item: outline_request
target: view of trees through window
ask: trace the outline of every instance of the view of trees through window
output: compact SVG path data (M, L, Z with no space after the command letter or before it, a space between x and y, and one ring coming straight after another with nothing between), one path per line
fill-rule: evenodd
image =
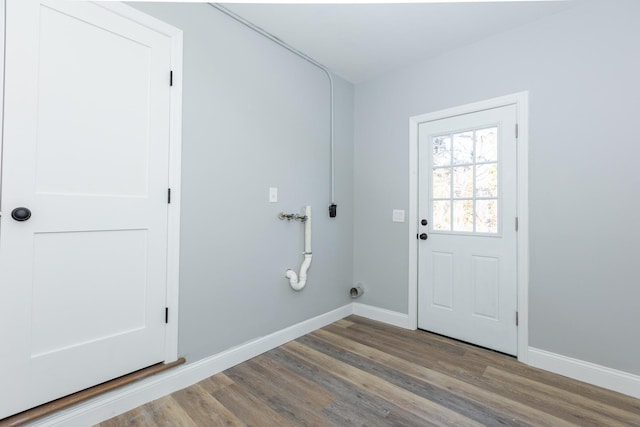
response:
M492 233L498 233L498 127L491 127L438 136L432 138L432 219L433 229L437 231Z

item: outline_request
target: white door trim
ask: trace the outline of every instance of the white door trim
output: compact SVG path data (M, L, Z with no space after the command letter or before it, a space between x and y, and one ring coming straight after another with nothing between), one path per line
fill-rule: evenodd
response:
M171 202L168 206L167 278L166 303L169 310L169 316L165 331L165 351L164 362L169 363L178 359L179 277L181 181L182 122L183 31L130 6L117 2L110 3L96 2L97 5L166 36L171 40L171 66L173 76L170 105L169 178L168 183L171 190Z
M2 187L2 159L3 147L4 125L4 104L5 68L5 34L6 30L5 26L5 22L6 0L1 0L0 3L0 191ZM2 206L0 203L0 218L2 215L1 208Z
M519 317L518 332L518 360L527 364L528 346L528 296L529 274L529 235L528 212L528 92L526 91L416 116L410 117L409 124L410 128L409 149L409 206L408 211L409 233L408 237L409 251L408 312L410 329L417 329L418 253L418 245L416 237L418 230L418 128L420 123L471 113L478 111L515 104L517 108L517 121L519 128L517 152L517 213L519 223L517 249L517 267L518 273L517 278L518 308Z

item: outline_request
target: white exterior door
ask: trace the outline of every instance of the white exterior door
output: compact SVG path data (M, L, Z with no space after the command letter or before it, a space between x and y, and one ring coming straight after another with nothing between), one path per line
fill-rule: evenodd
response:
M2 170L2 209L0 241L0 418L97 384L164 360L166 279L167 269L167 203L169 144L171 39L93 3L68 1L7 0L5 98Z
M418 327L513 355L517 354L517 335L516 314L517 306L516 159L516 105L511 105L419 124L418 132L419 170L418 265Z

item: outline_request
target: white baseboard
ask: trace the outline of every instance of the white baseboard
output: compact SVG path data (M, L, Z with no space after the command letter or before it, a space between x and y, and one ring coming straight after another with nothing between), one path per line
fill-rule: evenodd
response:
M359 303L353 303L353 314L357 315L406 329L411 329L408 314L405 314Z
M149 378L110 392L38 421L34 422L31 426L46 427L54 426L75 427L83 427L96 424L193 384L295 339L352 314L352 303L337 309L260 338L193 363L181 366Z
M640 399L640 376L565 356L534 348L529 347L528 354L528 364L535 367L608 389Z

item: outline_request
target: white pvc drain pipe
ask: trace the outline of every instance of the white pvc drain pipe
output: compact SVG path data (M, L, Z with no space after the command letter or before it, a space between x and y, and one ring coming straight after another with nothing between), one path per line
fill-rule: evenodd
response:
M304 240L304 253L303 251L304 259L300 269L300 274L298 275L294 270L290 269L287 270L285 276L289 281L290 285L294 291L300 291L305 287L307 279L307 271L311 264L312 259L311 242L311 206L305 206L305 216L306 218L304 222L305 227Z

